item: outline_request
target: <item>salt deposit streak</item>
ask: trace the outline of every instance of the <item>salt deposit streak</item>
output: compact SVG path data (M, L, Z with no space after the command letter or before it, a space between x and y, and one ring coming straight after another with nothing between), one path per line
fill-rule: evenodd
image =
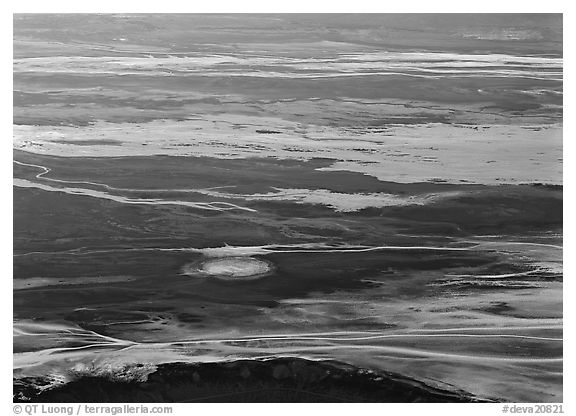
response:
M104 192L89 189L79 188L59 188L37 183L23 179L14 179L12 184L16 187L25 188L34 188L52 192L57 192L75 195L85 196L109 200L124 204L147 205L177 205L200 209L216 211L223 211L235 209L251 212L256 212L256 210L224 202L214 202L208 203L157 199L145 198L130 198L111 194Z
M61 73L172 76L182 74L200 74L204 76L228 76L286 78L322 78L348 76L383 75L396 75L429 78L441 78L458 76L475 77L514 77L561 81L563 60L559 58L528 56L514 56L502 54L463 54L427 52L385 52L340 55L330 59L250 56L232 55L195 56L131 57L41 57L14 59L14 71L18 73Z
M161 155L231 159L262 158L310 160L313 155L335 160L331 165L318 168L317 171L349 171L370 175L382 181L404 183L423 182L440 179L450 183L465 181L484 184L533 183L562 184L562 123L541 124L542 120L521 121L539 127L531 130L522 125L477 123L481 128L477 131L461 125L434 123L388 126L388 135L366 131L362 131L363 151L356 150L358 143L350 139L350 132L345 129L309 125L301 132L298 124L277 118L226 115L222 116L203 116L201 120L171 121L151 121L144 127L129 123L109 123L100 121L80 129L68 126L13 126L13 148L32 153L65 157L127 157ZM251 129L235 130L232 124L249 125L264 129L272 125L277 126L283 133L274 136L257 134ZM102 137L123 142L121 146L94 145L89 147L69 144L75 140L101 140ZM283 195L264 195L264 197L296 197L297 190L285 190ZM325 201L327 195L319 194L311 197Z
M288 201L300 204L318 204L330 207L338 212L352 212L372 207L377 208L393 206L422 205L435 202L440 199L460 196L462 192L444 192L440 194L431 193L422 195L403 196L386 193L358 193L352 194L335 192L325 189L287 189L274 187L275 192L250 194L225 193L217 190L233 186L214 187L205 189L146 189L120 188L101 183L86 181L71 181L51 178L44 176L51 172L50 168L39 165L25 163L13 160L14 164L42 169L41 173L35 175L36 178L59 183L92 185L102 187L108 190L124 191L169 192L181 192L196 193L218 198L233 199L242 199L248 201ZM204 209L219 209L213 204L219 204L215 202L208 205L201 204ZM238 207L237 205L226 203L219 203L227 206ZM243 209L255 212L255 210L243 207ZM194 203L194 207L198 207L198 203ZM74 189L77 194L77 188L68 188ZM95 196L92 192L91 196Z
M318 204L327 206L338 212L352 212L372 207L377 208L395 206L422 205L429 203L433 203L438 200L462 195L462 192L454 192L432 193L421 195L402 196L388 193L347 193L333 192L327 189L287 189L274 187L275 192L251 194L241 194L227 193L209 190L199 190L198 192L209 196L230 199L243 199L249 201L288 201L300 204Z

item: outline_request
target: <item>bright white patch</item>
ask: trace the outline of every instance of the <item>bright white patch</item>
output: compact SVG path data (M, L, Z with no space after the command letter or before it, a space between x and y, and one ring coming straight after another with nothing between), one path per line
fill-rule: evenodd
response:
M383 181L406 183L440 180L452 183L468 182L490 184L541 182L551 184L562 184L562 124L490 125L488 119L478 123L477 130L466 125L431 123L415 125L387 125L386 134L362 130L358 132L361 140L345 129L308 125L301 131L297 123L276 118L231 115L221 116L207 115L200 120L172 121L152 121L145 124L96 122L90 126L80 128L68 126L35 126L13 125L14 148L34 153L68 157L125 157L158 155L203 156L225 159L265 158L308 160L317 157L336 160L332 165L320 168L319 171L351 171L373 176ZM99 145L78 146L65 141L101 139L123 142L118 146ZM272 126L283 133L273 135L259 134L254 130ZM234 129L234 125L255 126L243 130Z
M253 194L242 194L224 193L216 191L202 191L200 192L211 196L245 200L252 201L256 200L261 201L290 201L302 204L318 204L325 205L339 212L352 212L371 207L377 208L393 206L423 205L437 201L438 199L459 196L461 192L445 192L441 194L428 194L408 196L403 196L385 193L354 193L354 194L334 192L326 189L294 189L274 188L276 192Z
M226 258L220 258L206 261L199 266L186 266L184 270L184 274L191 275L202 275L214 277L227 280L234 280L251 279L261 277L272 270L268 262L249 257L230 257Z

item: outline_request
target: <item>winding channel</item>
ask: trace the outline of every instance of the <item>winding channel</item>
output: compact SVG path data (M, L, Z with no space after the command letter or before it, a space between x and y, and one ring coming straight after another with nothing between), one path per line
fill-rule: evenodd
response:
M83 188L70 187L60 188L34 182L25 179L15 178L13 181L14 186L22 188L35 188L50 192L57 192L75 195L85 196L114 201L125 204L150 205L177 205L206 210L219 211L240 210L250 212L257 212L257 210L226 202L195 202L175 200L169 200L150 198L132 198L111 194L106 192ZM70 184L82 184L103 187L109 190L130 191L134 190L119 188L115 188L105 184L85 181L69 181L50 178L45 176L52 170L46 166L25 163L14 160L13 162L19 165L37 168L43 170L35 178L59 183ZM188 192L197 192L194 190L185 190ZM163 190L164 192L177 190Z

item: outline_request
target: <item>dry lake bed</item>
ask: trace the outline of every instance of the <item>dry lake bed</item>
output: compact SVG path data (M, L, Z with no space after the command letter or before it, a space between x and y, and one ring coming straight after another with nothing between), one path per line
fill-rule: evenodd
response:
M563 371L562 312L562 124L563 72L561 15L50 15L14 15L14 264L14 399L21 401L487 401L562 402Z

